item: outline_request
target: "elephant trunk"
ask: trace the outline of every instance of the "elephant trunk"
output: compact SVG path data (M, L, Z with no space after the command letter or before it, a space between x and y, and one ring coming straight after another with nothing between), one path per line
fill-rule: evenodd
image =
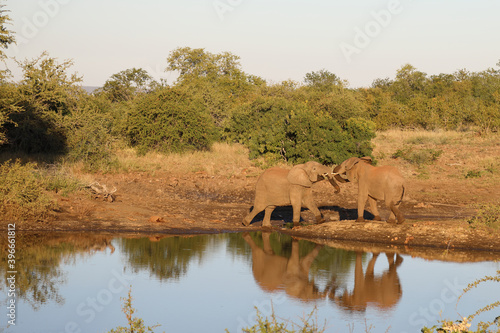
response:
M331 185L335 188L335 192L336 194L340 193L340 188L336 181L335 180L336 175L333 173L326 173L322 176L329 181Z
M334 177L339 183L345 183L350 181L346 178L346 173L344 169L344 172L338 172L341 171L341 165L337 165L333 170L333 172L331 173Z

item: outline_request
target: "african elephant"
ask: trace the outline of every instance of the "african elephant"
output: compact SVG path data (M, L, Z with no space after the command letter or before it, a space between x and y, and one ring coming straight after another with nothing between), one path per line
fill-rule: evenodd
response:
M270 236L270 232L262 232L262 247L256 244L253 238L248 233L244 233L243 238L250 246L252 250L252 269L255 280L264 291L273 292L284 290L291 297L304 301L311 301L324 298L324 293L320 292L313 279L310 278L310 269L311 265L321 250L322 246L318 245L306 255L300 255L299 246L299 241L296 239L292 239L291 254L289 258L275 254L271 246Z
M397 269L403 261L403 258L397 254L391 253L386 253L389 266L380 276L375 276L374 271L375 263L378 257L379 253L374 253L367 266L365 274L363 273L362 252L356 252L355 270L354 279L354 287L351 293L345 289L341 296L337 296L331 291L331 296L335 302L343 308L352 311L365 311L369 305L373 305L381 309L386 309L391 308L398 303L402 295L402 290L400 281L398 276Z
M384 200L387 207L390 209L391 213L387 222L392 223L396 222L395 218L397 218L397 224L404 223L404 217L398 208L403 199L405 190L404 183L404 179L400 172L394 167L390 166L384 166L376 167L371 165L372 161L371 157L364 157L360 158L352 157L339 164L333 171L339 175L345 175L348 180L354 182L358 181L358 215L357 222L364 222L363 214L366 201L369 200L371 211L375 215L374 220L381 220L377 207L376 200Z
M323 216L313 201L312 190L312 184L327 178L339 194L340 188L331 175L331 168L314 161L310 161L303 164L295 165L291 170L275 167L265 170L258 179L256 184L254 205L252 211L243 219L243 225L247 226L258 213L265 210L265 214L262 225L264 227L271 227L271 214L276 206L284 206L291 205L293 208L293 220L294 224L298 224L300 220L300 211L302 206L306 207L314 213L317 223L324 222Z

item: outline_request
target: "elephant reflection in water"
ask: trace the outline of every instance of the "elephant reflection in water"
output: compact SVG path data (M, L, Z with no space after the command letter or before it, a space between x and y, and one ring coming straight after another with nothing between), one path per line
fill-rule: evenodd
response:
M379 276L374 276L374 266L379 254L374 253L366 268L366 272L363 274L362 259L362 252L357 252L356 254L354 287L352 293L345 290L341 296L334 296L335 289L330 292L330 296L334 299L336 304L350 311L365 311L368 305L371 304L382 309L388 309L396 305L402 295L402 290L399 278L397 272L397 268L401 265L403 258L397 254L391 253L385 253L390 267Z
M299 244L298 240L293 239L290 259L275 254L271 247L269 232L262 233L263 244L263 248L259 247L248 233L243 234L244 240L249 244L252 250L252 268L254 277L256 281L263 290L271 292L284 289L289 296L305 301L309 301L321 298L325 295L319 291L314 282L309 280L309 271L312 263L318 254L322 246L318 245L308 254L302 258L299 257Z

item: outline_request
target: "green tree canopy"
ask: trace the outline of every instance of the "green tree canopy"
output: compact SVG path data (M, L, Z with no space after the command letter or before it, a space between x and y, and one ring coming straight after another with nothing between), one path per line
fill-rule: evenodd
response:
M141 68L133 68L124 70L112 75L105 83L101 90L106 93L109 99L114 102L124 101L128 101L136 97L137 95L151 91L158 87L159 85L147 72L147 71Z

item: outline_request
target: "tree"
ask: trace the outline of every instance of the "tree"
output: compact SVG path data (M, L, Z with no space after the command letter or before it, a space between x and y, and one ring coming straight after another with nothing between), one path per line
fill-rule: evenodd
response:
M138 99L134 108L130 110L127 120L127 136L131 144L137 147L140 153L145 153L150 150L154 150L166 152L183 152L193 150L201 150L210 148L211 144L218 139L218 132L210 116L206 111L203 104L176 88L166 87L145 95Z
M304 81L307 86L322 90L331 90L336 86L341 88L345 86L345 82L341 80L338 76L322 68L320 71L307 73L305 76Z
M12 31L11 31L7 29L6 24L10 23L11 21L10 17L7 14L8 10L2 9L6 6L2 4L0 4L0 58L1 60L5 59L5 54L3 50L3 49L7 49L10 44L15 43L15 38Z
M0 95L0 146L6 142L6 137L4 125L9 121L8 118L13 109L11 101L13 94L13 89L12 85L6 82L9 72L8 70L0 70L0 84L1 88ZM0 60L4 61L6 57L3 49L7 49L10 44L15 43L15 39L12 31L8 30L6 25L12 21L7 14L8 11L4 9L5 5L0 4Z
M112 102L127 101L134 99L137 95L151 91L160 85L143 69L131 68L114 74L107 80L102 88L102 90Z
M242 71L239 61L239 57L228 52L217 54L210 53L201 48L195 49L188 47L174 49L167 58L168 65L167 70L180 72L176 83L176 87L183 90L187 94L204 104L209 113L218 127L223 127L225 121L229 118L232 108L240 102L251 91L253 87L260 87L264 81L254 76L250 76Z
M396 78L394 82L391 86L392 90L394 93L397 100L402 102L406 102L410 99L416 94L423 91L427 80L426 74L422 72L417 71L415 67L409 64L406 64L399 69L396 74Z
M17 62L23 71L23 78L17 86L18 91L16 98L10 102L16 107L8 116L8 122L5 127L9 143L12 148L28 153L35 153L46 152L59 153L64 151L66 147L66 134L64 126L64 118L76 109L83 90L75 84L81 81L81 77L75 74L67 74L73 63L70 59L60 63L45 52L39 57L21 62Z

